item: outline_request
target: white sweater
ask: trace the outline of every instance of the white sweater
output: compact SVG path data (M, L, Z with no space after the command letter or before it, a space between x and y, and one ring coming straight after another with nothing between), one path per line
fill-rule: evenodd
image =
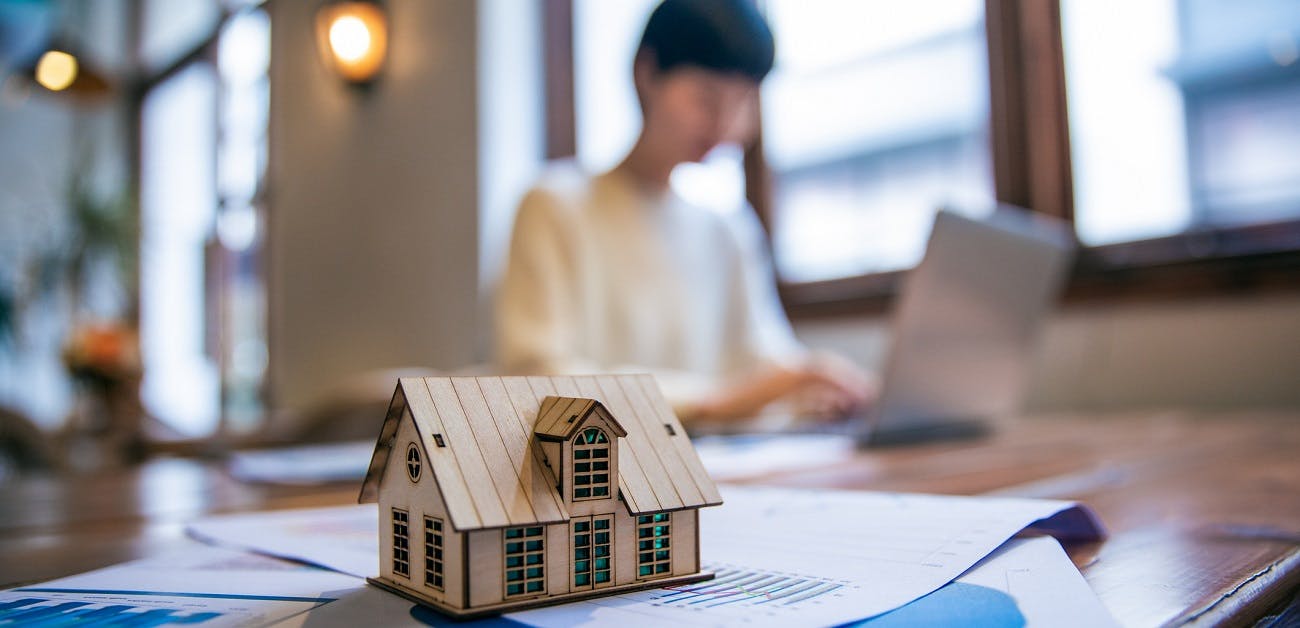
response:
M673 192L653 193L616 171L591 178L569 169L552 172L522 200L517 214L508 261L497 296L496 312L498 361L508 371L518 373L581 373L642 371L656 374L670 401L678 406L696 400L719 384L768 362L784 362L803 353L780 306L762 232L751 209L726 215L688 204Z

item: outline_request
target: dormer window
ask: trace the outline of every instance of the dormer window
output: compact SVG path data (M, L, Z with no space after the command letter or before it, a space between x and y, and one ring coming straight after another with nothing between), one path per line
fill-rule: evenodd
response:
M602 499L610 497L610 442L605 432L598 428L593 427L582 430L573 441L573 500Z

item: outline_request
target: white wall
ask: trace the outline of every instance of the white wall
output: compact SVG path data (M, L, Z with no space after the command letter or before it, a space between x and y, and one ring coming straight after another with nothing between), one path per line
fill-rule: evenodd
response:
M1042 341L1028 403L1029 412L1058 412L1144 408L1300 408L1300 295L1274 295L1246 298L1201 299L1137 305L1069 307L1052 317ZM796 325L796 332L811 346L837 350L868 366L878 367L888 347L888 322L886 317L808 321Z
M352 88L327 71L319 60L313 28L318 1L268 2L272 25L269 203L269 399L274 408L302 406L365 370L406 366L449 368L475 361L479 295L478 187L476 4L470 0L392 0L386 3L390 23L389 54L383 76L367 91Z

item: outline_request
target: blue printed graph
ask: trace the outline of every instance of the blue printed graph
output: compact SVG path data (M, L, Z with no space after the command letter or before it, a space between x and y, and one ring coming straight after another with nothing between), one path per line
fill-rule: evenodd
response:
M37 628L52 628L65 626L107 624L131 628L200 624L221 616L221 613L180 611L174 609L141 607L125 604L106 604L87 601L70 601L37 597L25 597L0 603L0 626L10 625Z
M11 626L50 628L69 626L108 625L130 628L188 625L228 625L267 624L331 602L333 598L301 597L218 593L173 592L95 589L43 588L32 587L0 592L0 628Z

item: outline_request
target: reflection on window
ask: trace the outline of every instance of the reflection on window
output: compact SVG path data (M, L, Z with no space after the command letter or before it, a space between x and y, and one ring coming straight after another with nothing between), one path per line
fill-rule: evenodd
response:
M147 412L185 436L204 436L216 430L219 413L219 391L217 367L208 350L205 326L207 297L205 290L207 245L215 214L215 108L218 90L216 73L208 63L196 62L168 78L145 97L142 114L141 195L141 340L145 374L141 394Z
M262 250L264 179L267 160L267 131L269 108L270 19L263 9L239 11L225 22L218 41L218 65L222 81L222 97L220 103L217 173L220 208L215 229L221 252L221 303L220 330L222 359L223 407L228 429L238 433L254 430L263 415L260 393L266 366L265 317L266 307Z
M854 0L771 0L765 4L777 41L777 63L763 90L764 148L774 176L774 251L779 272L786 280L813 280L911 267L920 259L935 210L944 205L966 213L988 211L993 198L988 139L987 57L983 21L983 4L977 0L929 0L901 3L861 2Z
M147 93L142 113L141 264L141 332L146 371L141 395L149 412L185 437L212 435L223 418L227 429L237 432L253 430L261 416L260 390L265 367L265 301L260 248L268 102L269 21L265 11L254 8L235 11L222 24L215 42L215 65L205 58L185 65Z
M1157 0L1135 3L1112 0L1065 0L1062 9L1077 226L1081 240L1093 245L1173 234L1192 227L1236 225L1300 217L1300 81L1300 4L1290 0L1262 0L1246 3L1217 0Z

